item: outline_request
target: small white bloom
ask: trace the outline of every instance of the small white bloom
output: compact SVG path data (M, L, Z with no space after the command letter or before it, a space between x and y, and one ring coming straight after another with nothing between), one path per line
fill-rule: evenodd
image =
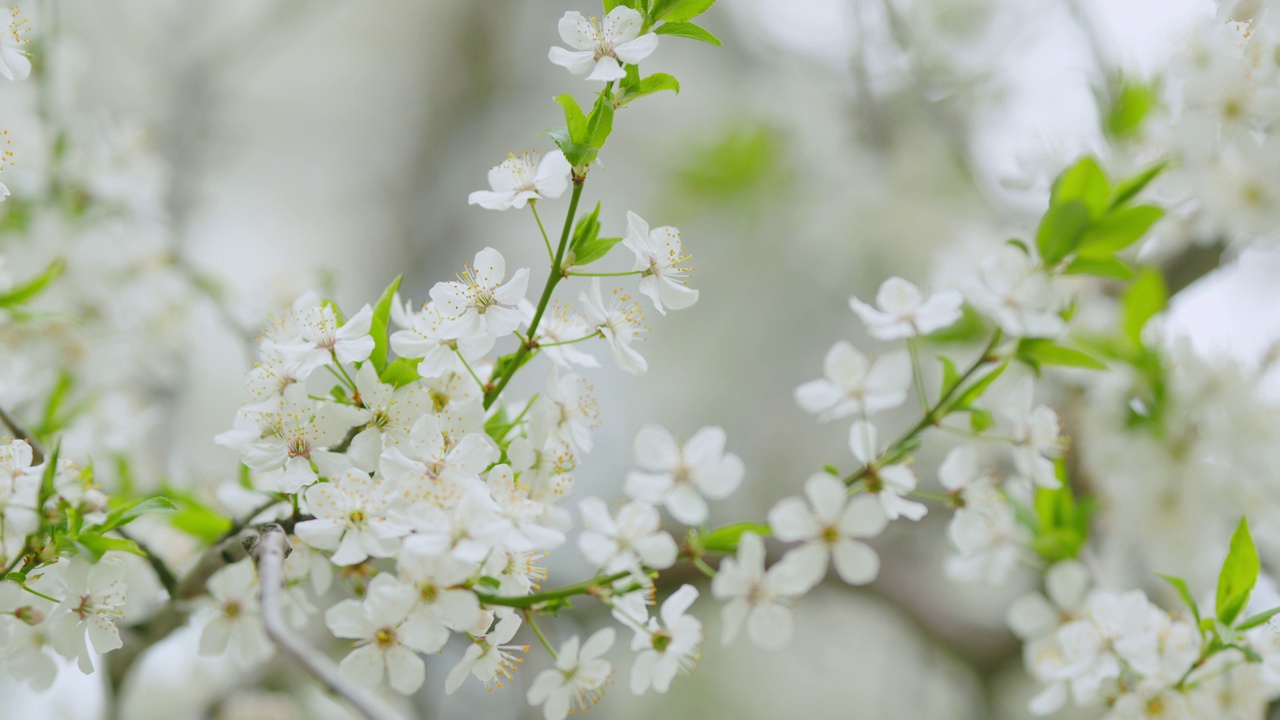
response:
M330 560L339 567L361 562L370 557L390 557L398 551L401 537L408 533L408 528L387 518L389 507L398 494L391 484L357 469L349 469L329 482L317 483L307 488L304 497L314 519L297 523L295 533L314 548L335 552Z
M411 502L423 499L441 506L450 506L462 497L462 483L469 478L478 478L480 472L497 460L500 453L495 443L483 432L464 433L460 437L447 432L439 416L427 414L416 420L406 443L385 449L380 459L379 470L383 478L409 493Z
M226 651L229 645L234 648L233 652L243 665L251 666L270 658L275 647L266 635L258 605L257 595L258 587L256 572L252 559L246 558L221 569L212 575L207 584L211 602L208 606L217 614L204 626L199 643L199 654L203 656L219 655Z
M29 29L26 18L20 18L20 11L16 6L10 10L10 18L4 29L0 31L0 74L12 81L23 80L30 76L31 62L24 46L31 41L25 36Z
M438 652L448 641L451 630L464 630L474 625L480 618L481 612L475 593L461 587L462 583L474 577L477 569L474 565L460 561L447 555L434 555L423 552L420 545L407 542L398 559L397 570L401 581L417 594L417 601L404 624L403 631L418 639L416 648L425 652Z
M555 343L574 341L593 335L597 332L595 328L589 327L584 317L570 306L557 301L545 312L538 327L535 340L540 345L541 351L558 366L566 369L573 365L595 368L600 366L599 361L592 355L577 349L577 344L555 345ZM535 311L534 305L523 300L520 307L526 325L531 321Z
M649 581L642 567L660 569L669 568L675 561L678 550L675 540L661 528L661 520L656 508L644 502L634 501L619 509L616 520L612 517L606 504L598 498L587 497L579 505L584 530L579 536L579 547L585 558L608 574L629 570L635 577Z
M543 422L552 434L580 452L589 452L592 448L590 429L598 423L599 415L590 385L580 375L569 373L561 376L553 365L544 384L543 392L538 398L531 412L534 422Z
M471 192L467 204L477 204L486 209L496 210L521 209L529 202L544 198L559 198L569 186L571 168L562 151L557 149L540 158L540 154L536 152L510 153L508 158L489 171L488 178L491 190Z
M364 428L352 439L346 453L360 469L372 472L377 466L379 457L385 445L398 445L407 441L411 429L416 420L431 409L431 399L418 383L396 387L381 382L372 363L365 363L354 377L357 392L355 399Z
M551 549L565 542L565 534L556 527L563 524L556 519L558 509L531 498L529 488L515 479L511 466L499 463L490 470L486 483L497 512L491 519L490 527L480 533L485 539L511 550L522 552Z
M684 250L678 229L665 226L651 230L646 222L635 213L628 211L627 236L621 242L637 256L633 270L642 270L639 291L651 299L659 312L665 315L667 308L677 310L691 307L699 298L699 290L688 288L686 279L692 268L680 266L691 258Z
M1014 600L1007 612L1008 625L1016 635L1027 642L1047 636L1063 623L1072 619L1077 615L1084 602L1090 583L1090 576L1084 565L1077 560L1069 559L1054 564L1045 574L1045 594L1035 592L1024 595Z
M914 473L903 464L889 464L871 469L861 481L868 492L876 496L889 520L905 517L911 520L920 520L927 512L927 506L905 498L916 488L918 481ZM849 441L852 455L870 469L879 456L876 426L869 422L860 420L853 424L849 433Z
M579 647L579 638L575 635L561 646L555 666L538 674L530 685L526 697L531 706L543 705L543 712L545 720L563 720L569 713L588 709L603 695L604 687L612 673L612 666L603 656L613 644L616 636L613 628L604 628L591 636Z
M1006 243L982 261L978 277L966 288L966 295L975 308L994 319L1007 334L1019 337L1055 338L1065 330L1066 324L1058 312L1064 303L1050 278L1028 254Z
M525 295L529 272L528 268L519 268L507 282L503 282L506 273L505 260L497 250L486 248L476 254L473 265L464 267L457 280L437 283L430 291L431 299L446 320L446 325L439 331L442 337L459 339L483 336L496 337L507 335L520 327L521 315L515 307Z
M561 38L573 51L555 45L550 49L549 58L554 64L564 67L577 75L589 73L587 80L610 81L625 78L624 64L637 64L652 53L657 48L658 38L653 31L640 36L644 18L636 10L620 5L609 12L599 27L595 18L588 19L576 11L567 12L559 22L558 27Z
M376 344L370 334L372 319L372 309L368 304L339 327L336 312L332 306L325 304L317 304L302 311L300 318L300 337L296 341L280 344L280 351L293 367L293 376L300 380L306 380L313 371L333 362L348 364L367 360Z
M49 625L45 622L54 608L53 603L29 593L12 581L0 580L0 643L4 648L2 663L6 671L14 677L24 681L37 690L45 690L51 686L58 672L58 663L52 654L52 640L49 636Z
M827 473L818 473L809 478L804 488L808 503L797 497L787 498L778 503L769 513L768 520L775 537L784 542L804 542L801 546L788 551L787 557L794 557L801 569L802 578L812 586L818 584L826 573L829 562L834 562L838 574L847 583L857 585L870 583L878 573L880 559L872 548L856 539L874 537L884 530L887 520L878 500L866 495L851 499L843 482Z
M664 601L659 611L660 623L657 618L648 618L647 622L634 617L629 620L636 625L631 649L638 652L631 674L631 690L639 696L651 688L660 693L666 693L677 674L690 674L696 665L703 637L702 622L686 612L699 595L697 589L690 585L684 585Z
M647 369L647 361L630 345L645 328L641 323L645 320L638 304L627 305L631 298L619 289L613 289L610 304L606 307L602 298L600 278L592 278L590 293L580 293L580 299L585 308L588 321L608 342L619 368L636 375L643 374Z
M798 405L807 412L818 414L821 422L857 414L866 415L901 405L907 399L907 389L911 382L911 365L909 355L904 351L889 353L872 362L849 343L842 341L835 344L828 352L824 361L824 378L808 382L796 389L795 395Z
M740 537L737 555L724 560L711 584L714 598L726 602L723 612L724 644L729 645L745 623L750 640L765 649L778 649L788 644L794 628L789 603L809 590L806 570L794 561L785 559L765 571L765 554L763 542L756 533L746 532Z
M876 307L871 306L854 297L850 299L851 309L863 320L872 336L883 341L921 336L949 326L961 317L962 296L956 292L939 292L925 299L915 285L900 277L891 277L882 283L876 295Z
M316 481L320 475L331 477L351 466L348 457L323 449L338 444L349 428L360 422L361 412L353 407L326 402L318 403L310 399L302 383L294 383L286 389L277 411L254 412L253 408L247 409L250 415L256 414L258 419L251 421L259 427L260 439L256 442L238 445L246 465L258 472L267 473L282 467L286 470L276 483L283 492L294 493ZM243 427L217 437L219 443L234 446L245 438Z
M458 338L447 337L445 332L448 322L434 303L426 303L420 311L408 316L406 329L397 331L390 336L390 347L400 357L415 359L422 358L416 369L422 378L436 378L451 372L464 370L459 360L459 356L471 364L485 355L494 345L495 339L492 335L484 334Z
M719 500L731 494L741 482L745 471L742 461L737 455L725 452L726 434L720 427L702 427L683 445L677 443L670 433L660 426L647 425L637 433L633 447L636 462L642 471L632 471L626 478L625 491L630 497L650 503L664 505L675 519L687 525L695 525L707 519L708 509L705 498Z
M1046 405L1034 405L1034 380L1028 375L1021 375L1011 385L1007 384L993 395L993 406L1009 423L1007 433L1013 440L1012 454L1018 472L1038 486L1052 489L1061 486L1055 471L1055 459L1061 455L1063 450L1057 414Z
M402 629L402 624L417 599L411 588L399 584L393 576L383 572L371 581L364 600L346 599L332 606L325 614L326 625L336 637L357 640L357 646L339 663L339 670L344 677L357 684L369 688L379 687L385 674L392 689L407 696L417 690L425 679L425 663L413 650L428 651L417 644L418 638Z
M124 562L118 558L106 557L93 564L82 555L69 559L60 559L51 581L62 590L63 600L49 621L49 632L55 648L64 657L77 661L81 671L87 674L93 671L93 662L86 640L86 632L94 651L101 655L119 648L122 644L116 622L123 617L126 590L124 582L126 568Z
M517 650L528 653L529 645L509 645L522 623L518 614L511 614L498 621L492 630L475 639L474 643L467 648L461 661L451 671L446 679L445 690L447 695L457 691L470 672L482 682L487 690L491 690L490 683L495 683L500 689L504 684L499 676L511 679L517 666L522 662L523 658L516 657L513 651Z

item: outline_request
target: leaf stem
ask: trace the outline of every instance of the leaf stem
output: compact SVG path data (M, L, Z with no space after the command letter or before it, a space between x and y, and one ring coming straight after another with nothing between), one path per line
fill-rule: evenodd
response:
M589 580L544 592L520 596L500 596L479 592L475 593L482 604L510 607L522 609L530 608L541 603L573 597L579 595L591 594L597 588L611 584L630 575L630 571L622 571L609 575L596 577Z
M529 201L528 205L532 211L545 244L549 260L554 263L555 259L555 254L553 250L547 233L536 208L536 199Z

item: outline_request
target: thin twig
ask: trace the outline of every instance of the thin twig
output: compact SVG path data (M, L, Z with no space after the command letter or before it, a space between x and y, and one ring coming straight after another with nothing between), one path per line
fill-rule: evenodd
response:
M258 569L261 612L266 633L273 641L317 679L362 715L370 720L401 720L400 716L374 695L352 684L340 675L337 667L329 658L294 635L284 620L281 610L281 596L284 586L283 566L286 556L291 550L285 531L280 525L272 523L263 526L257 536L245 539L245 548L253 557Z
M145 559L152 568L161 583L171 598L176 595L178 588L178 580L161 558L156 555L150 548L140 542L123 528L116 528L115 532L123 538L136 544L142 550Z
M24 427L15 420L0 406L0 420L9 430L15 438L25 440L32 449L33 457L32 464L35 465L42 463L45 456L44 451L40 444L26 431Z

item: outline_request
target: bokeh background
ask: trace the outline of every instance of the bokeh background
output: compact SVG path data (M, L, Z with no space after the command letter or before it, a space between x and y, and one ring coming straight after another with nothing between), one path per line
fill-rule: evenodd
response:
M793 388L820 373L822 355L835 339L867 341L846 302L894 273L936 289L955 287L987 249L1034 229L1050 178L1076 156L1105 149L1097 99L1113 73L1148 78L1172 62L1188 29L1215 9L1203 0L723 0L699 20L723 40L724 48L664 39L645 69L677 75L682 91L648 97L619 113L602 166L593 169L583 203L601 202L605 233L621 233L627 209L680 230L695 259L701 301L689 311L650 317L649 374L633 378L610 366L591 373L603 420L574 492L616 499L631 461L630 440L641 423L658 422L685 436L702 425L721 424L749 469L743 489L713 509L713 522L760 516L823 464L851 465L841 425L818 425L793 405ZM69 164L146 219L104 236L101 263L142 244L178 278L202 278L217 291L183 298L155 367L129 367L129 383L163 390L163 403L122 403L97 426L149 458L135 471L140 483L170 483L206 495L237 472L235 455L212 444L241 404L255 326L306 290L321 289L352 310L373 300L392 277L403 273L402 297L418 301L486 244L502 251L511 266L531 266L535 292L546 260L531 216L470 208L465 198L508 151L552 148L540 131L562 122L555 94L587 95L593 87L545 61L563 11L599 8L554 0L384 0L378 3L281 0L61 0L22 4L48 53L42 82L0 86L0 126L10 129L19 163L3 175L15 198L47 189L51 128L102 141ZM952 583L941 572L948 551L943 517L879 537L882 577L865 589L829 583L802 601L791 648L779 653L719 644L718 613L707 592L695 608L708 627L701 668L666 695L635 699L620 681L592 713L600 718L1019 718L1032 690L1023 677L1019 644L1004 627L1004 606L1037 580L1029 573L998 589ZM187 629L149 655L126 690L121 718L341 718L345 711L280 666L269 686L256 688L225 663L193 659L197 632ZM1280 256L1255 250L1181 293L1166 324L1204 354L1256 367L1280 332L1275 312ZM506 688L488 695L474 682L446 699L442 682L462 647L428 661L428 683L411 702L422 718L532 718L522 690L537 668L526 666ZM102 679L67 670L47 694L0 680L0 718L92 718L103 712ZM24 241L36 249L67 228L39 214L24 221ZM579 611L550 623L558 638L605 621L583 602ZM588 573L568 546L550 559L553 579L576 579ZM512 388L517 397L536 391L531 372ZM541 203L552 225L564 200ZM110 354L93 363L112 378ZM146 328L120 342L148 343Z

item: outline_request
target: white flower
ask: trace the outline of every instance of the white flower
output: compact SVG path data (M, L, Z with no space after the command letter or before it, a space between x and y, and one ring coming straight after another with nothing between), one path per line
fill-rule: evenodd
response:
M843 482L827 473L818 473L809 478L804 488L808 503L797 497L787 498L778 503L769 513L768 520L775 537L784 542L805 542L802 546L789 551L786 557L794 557L804 581L813 587L823 579L830 561L834 561L837 572L846 583L857 585L870 583L878 573L879 559L874 550L856 539L877 536L886 526L886 517L877 499L865 495L851 499Z
M10 10L10 19L6 27L0 33L0 74L12 81L23 80L29 76L31 68L31 63L27 52L21 48L31 41L24 36L28 30L27 20L20 17L20 11L16 6ZM5 190L4 195L9 194Z
M406 441L416 420L431 409L431 401L420 385L416 383L399 387L394 387L381 382L372 363L365 363L354 377L357 393L355 398L359 407L360 420L365 426L351 441L346 453L360 469L371 471L376 468L384 445L398 445Z
M302 311L299 330L301 335L297 340L280 344L280 350L293 368L293 375L299 380L306 380L313 371L332 362L347 364L367 360L376 344L371 336L372 308L367 304L355 315L340 327L334 307L326 304L317 304Z
M852 425L849 434L849 442L852 453L868 470L865 477L861 480L866 490L876 496L889 520L905 517L911 520L920 520L927 512L927 507L921 503L907 500L906 496L917 487L918 479L906 465L892 464L876 467L872 466L879 456L876 427L870 422L859 420Z
M993 585L1003 585L1016 565L1019 553L1025 547L1026 531L1018 523L1011 507L1003 494L988 482L983 481L970 486L965 490L963 497L964 506L957 510L948 528L948 535L960 555L948 559L946 566L947 574L954 579L970 581L980 580Z
M3 662L5 670L13 676L26 682L37 690L44 690L51 686L58 672L57 662L50 652L52 647L48 624L44 622L54 607L53 603L29 593L12 581L0 580L0 645L4 647Z
M510 651L517 650L528 653L529 645L509 645L521 625L520 615L512 614L499 620L492 630L475 639L474 643L467 648L462 659L447 676L445 687L446 694L451 694L457 690L470 672L482 682L487 690L491 689L490 683L495 683L500 689L505 684L498 677L512 678L517 665L524 660Z
M493 467L489 472L486 484L497 510L491 519L490 526L480 534L495 545L502 545L508 549L523 552L535 550L549 550L565 542L565 533L548 525L558 525L554 508L531 498L529 488L516 480L510 466L501 463Z
M966 288L966 295L975 308L994 319L1006 333L1019 337L1052 338L1061 334L1067 325L1058 312L1063 302L1049 277L1032 258L1018 248L1005 244L982 261L978 276Z
M126 590L124 582L126 568L124 562L117 558L107 557L92 565L83 555L69 559L59 559L52 582L62 590L63 600L49 621L49 634L56 650L66 658L76 660L81 671L87 674L93 671L92 657L86 642L86 632L95 652L101 655L119 648L123 645L115 622L123 617Z
M483 432L470 432L458 437L446 432L439 417L427 413L416 421L406 443L385 449L380 459L379 471L385 480L398 484L400 489L410 493L410 500L424 499L447 507L461 497L462 482L469 478L478 478L480 472L497 460L500 453L495 443Z
M309 398L305 386L296 382L285 390L278 412L259 413L260 440L240 447L246 465L256 471L265 473L284 467L285 473L276 482L283 492L294 493L316 481L320 475L331 477L350 466L350 460L343 455L323 449L338 443L350 427L360 422L360 412L356 408L327 402L317 403ZM217 442L234 446L236 430L219 436Z
M642 471L633 471L626 477L625 492L632 498L655 504L663 504L675 519L687 525L694 525L705 521L709 512L705 498L716 500L725 498L738 488L745 471L741 459L734 454L725 452L726 435L720 427L702 427L683 445L678 444L669 432L660 426L648 425L639 429L633 447L636 462Z
M644 328L641 324L644 318L638 305L626 305L631 298L619 289L613 290L610 305L606 307L602 298L600 279L593 277L589 293L580 293L580 300L584 304L588 321L608 342L618 366L626 371L636 375L643 374L647 369L647 361L630 345Z
M416 594L417 600L403 626L404 631L418 639L417 649L427 652L438 652L448 641L451 630L464 630L476 624L481 616L480 606L474 593L461 587L462 583L472 578L476 573L477 567L446 555L433 555L423 551L421 545L407 542L398 559L397 570L401 582Z
M665 315L667 308L678 310L692 306L699 298L699 291L688 287L686 278L693 268L679 266L691 258L684 250L678 229L666 226L650 230L648 224L634 212L628 211L627 235L621 242L637 256L634 270L642 270L639 291L650 298L659 312Z
M850 299L851 309L863 320L872 336L883 341L921 336L949 326L961 317L962 296L956 292L945 292L935 293L926 300L915 285L900 277L891 277L882 283L876 295L876 307L871 306L854 297Z
M684 585L664 601L660 610L661 623L655 618L649 618L647 622L639 624L632 642L632 650L639 651L632 669L631 686L632 692L640 696L651 687L657 692L666 693L676 674L690 674L696 665L703 637L702 623L686 612L699 595L697 589L690 585Z
M579 647L579 638L575 635L561 646L555 666L538 674L529 687L526 698L532 706L543 705L543 713L546 720L563 720L569 713L588 709L603 695L604 687L612 673L612 665L602 657L615 642L615 631L611 628L604 628L591 636Z
M841 341L835 344L828 352L824 361L824 378L804 383L794 392L798 405L807 412L818 414L821 422L857 414L864 416L900 405L907 399L907 389L911 382L911 367L909 355L904 351L889 353L871 363L865 355L846 342Z
M0 533L0 557L8 558L15 553L20 552L26 536L36 530L40 523L36 508L38 502L43 465L32 468L33 453L30 445L24 440L19 439L0 446Z
M1054 564L1045 574L1045 587L1046 595L1035 592L1018 597L1010 606L1007 613L1008 625L1016 635L1026 641L1036 640L1052 633L1056 628L1076 615L1083 604L1090 584L1090 576L1084 565L1078 561L1069 559Z
M768 649L778 649L789 643L793 630L793 622L789 605L794 598L804 594L809 588L805 571L794 562L786 559L765 570L765 554L763 542L756 533L746 532L740 537L737 555L723 560L712 583L712 594L718 600L727 601L723 611L724 644L729 645L745 623L748 635L755 644Z
M257 594L258 586L256 573L252 559L246 558L221 569L212 575L207 584L213 610L217 613L204 627L199 642L199 654L203 656L220 655L231 645L240 661L246 666L252 666L270 657L275 647L267 636L258 607Z
M658 36L651 32L640 35L644 19L636 10L620 5L608 13L601 26L597 26L595 17L589 20L576 11L567 12L559 22L558 27L562 40L577 52L553 45L548 56L554 64L564 67L578 75L589 73L587 80L611 81L625 78L624 64L637 64L652 53L657 48Z
M463 371L458 355L471 364L482 357L493 347L495 338L488 334L457 338L447 337L445 331L448 323L434 303L427 303L420 311L409 316L407 329L395 332L390 337L390 347L398 356L411 359L422 358L416 369L422 378L436 378L453 371Z
M503 282L506 268L503 256L492 248L485 248L476 254L473 266L465 266L457 281L439 282L430 291L431 299L446 320L446 325L439 331L442 337L459 339L485 336L498 337L511 333L519 327L522 316L515 307L525 295L529 272L528 268L521 268L514 273L509 281Z
M572 364L584 367L600 367L599 361L592 355L578 350L576 344L554 345L558 343L578 340L596 333L596 329L588 326L584 317L570 306L556 301L544 314L538 327L535 340L540 345L541 351L559 367L568 369ZM523 300L520 307L526 325L531 321L535 311L534 305Z
M361 562L370 557L391 557L399 550L399 540L409 529L387 518L390 505L399 493L391 484L357 469L349 469L329 482L317 483L307 488L304 497L314 519L298 523L295 528L296 534L312 547L335 552L330 560L339 567Z
M469 195L468 204L477 204L486 209L496 210L521 209L529 202L542 198L558 198L565 192L569 183L571 168L562 151L557 149L539 160L539 152L510 153L508 158L490 170L487 178L492 191L476 191Z
M642 566L658 569L669 568L675 561L678 550L675 540L661 528L661 520L656 508L646 503L635 500L619 509L616 522L603 500L588 496L579 505L584 530L579 536L579 548L587 560L608 574L629 570L635 577L647 579Z
M1059 422L1056 413L1045 405L1034 405L1034 380L1028 375L1023 375L996 393L994 407L1011 423L1007 433L1013 440L1012 452L1016 467L1021 475L1033 481L1035 485L1047 488L1057 488L1061 484L1056 475L1054 460L1062 454L1062 443L1059 433Z
M338 664L341 674L354 683L369 688L378 688L385 674L392 689L407 696L417 690L425 679L425 662L413 651L435 652L420 646L419 638L401 625L417 599L411 588L399 584L393 576L384 573L376 576L370 583L364 600L346 599L332 606L325 614L326 625L336 637L357 640L357 646Z
M591 427L598 423L599 415L590 385L579 375L570 372L561 377L553 365L547 376L542 393L532 408L533 421L544 423L552 434L580 452L589 452L593 446L590 433Z

